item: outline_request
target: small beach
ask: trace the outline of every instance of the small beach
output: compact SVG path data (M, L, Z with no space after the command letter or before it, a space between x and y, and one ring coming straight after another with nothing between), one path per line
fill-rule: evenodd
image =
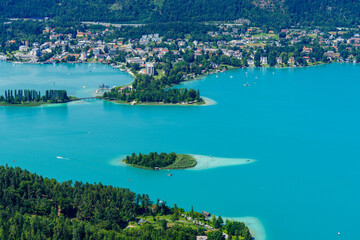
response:
M133 104L131 102L127 102L114 100L105 100L103 101L108 101L115 104L129 105L136 106L208 106L215 105L218 103L214 100L206 97L202 97L204 101L205 102L199 103L194 103L190 104L186 103L178 103L172 104L174 103L153 102L137 102Z

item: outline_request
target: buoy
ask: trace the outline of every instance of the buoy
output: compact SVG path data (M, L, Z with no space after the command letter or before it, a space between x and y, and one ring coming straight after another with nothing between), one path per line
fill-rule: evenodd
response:
M340 231L339 233L338 231L338 235L341 235Z

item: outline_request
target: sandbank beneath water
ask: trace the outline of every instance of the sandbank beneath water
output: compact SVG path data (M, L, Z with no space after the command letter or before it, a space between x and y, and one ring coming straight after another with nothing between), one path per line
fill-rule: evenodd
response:
M186 154L194 157L197 162L195 166L191 168L183 169L181 170L200 170L211 169L220 167L224 167L241 165L250 164L256 162L256 160L247 158L231 158L213 157L202 155L190 154ZM127 156L125 155L123 156L115 159L111 161L110 160L110 165L117 166L121 166L125 167L129 165L122 162L122 160Z
M254 240L266 240L266 236L265 229L263 225L259 219L255 217L222 217L225 221L226 219L235 221L244 222L245 224L249 229L251 234L254 238Z
M199 106L208 106L215 105L218 103L214 100L206 97L202 97L205 102L205 104Z
M124 164L122 160L126 158L127 155L122 155L124 156L121 156L110 161L109 164L113 166L121 166L123 167L130 166L128 165L125 163Z
M243 158L226 158L209 156L189 154L190 155L195 158L196 162L197 160L197 164L195 167L187 169L188 170L199 170L210 169L220 167L234 166L239 165L243 165L253 163L257 161L253 159Z
M67 106L78 105L89 104L88 102L84 101L69 101L71 102L61 103L56 103L52 104L50 103L44 104L40 106L37 107L48 108L58 107Z

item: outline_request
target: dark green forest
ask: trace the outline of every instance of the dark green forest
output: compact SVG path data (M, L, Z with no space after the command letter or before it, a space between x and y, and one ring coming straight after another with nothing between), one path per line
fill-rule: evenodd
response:
M66 90L47 90L45 91L45 95L41 95L40 91L32 90L7 90L4 95L0 95L0 102L5 102L11 104L20 104L26 102L39 102L39 101L55 103L63 103L71 101L67 94Z
M135 0L131 1L125 0L45 0L41 1L37 0L0 0L0 15L4 17L37 18L49 17L63 21L72 21L76 20L87 21L152 23L155 22L177 22L228 21L243 18L251 21L254 25L263 26L270 26L287 27L293 25L350 26L355 26L359 24L360 20L360 2L356 0L273 0L266 1L254 0L231 0L227 1L215 0L210 0L206 1L198 0L179 1L175 0Z
M157 152L152 152L148 154L143 154L139 153L137 156L134 152L131 156L127 156L124 161L129 164L131 164L148 167L155 168L153 167L158 167L160 168L168 166L174 163L175 162L177 157L175 153L171 153L167 154L168 153L162 153L158 154Z
M134 193L127 189L119 188L99 184L92 184L68 181L60 183L53 179L46 178L19 168L14 168L6 166L0 166L0 239L42 240L47 239L79 240L86 239L98 240L103 239L113 240L118 239L160 239L193 240L198 235L204 235L204 229L200 227L177 224L167 225L167 221L163 219L156 220L155 216L171 215L174 223L178 219L182 210L177 207L171 208L167 206L165 202L159 200L154 204L147 195ZM248 228L242 223L235 226L233 222L227 221L226 225L222 227L236 236L244 236L246 240L251 240ZM138 221L147 217L154 223L140 224L136 227L127 228L130 221ZM201 214L191 211L190 216L202 216ZM224 239L220 237L214 237L210 239ZM219 230L208 235L215 235ZM220 221L216 219L215 223Z

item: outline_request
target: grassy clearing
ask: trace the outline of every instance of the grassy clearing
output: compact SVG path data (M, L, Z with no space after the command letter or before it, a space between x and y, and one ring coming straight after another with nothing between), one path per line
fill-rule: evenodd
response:
M172 164L164 168L167 169L182 169L194 167L197 163L195 159L191 156L186 154L177 154L177 158L175 162Z
M233 70L238 69L241 67L237 67L226 64L222 64L219 66L223 68L224 67L228 68L226 69L228 70Z
M142 218L145 220L150 224L156 229L160 229L161 228L160 224L160 220L165 220L167 221L167 225L168 227L172 227L175 225L181 225L187 227L189 227L195 230L196 230L203 227L201 227L189 221L185 218L181 216L179 219L179 220L174 221L170 219L172 219L172 215L163 215L161 216L160 215L153 217L154 216L149 216ZM136 222L132 222L128 224L131 225L129 226L136 228L140 228L140 227Z

